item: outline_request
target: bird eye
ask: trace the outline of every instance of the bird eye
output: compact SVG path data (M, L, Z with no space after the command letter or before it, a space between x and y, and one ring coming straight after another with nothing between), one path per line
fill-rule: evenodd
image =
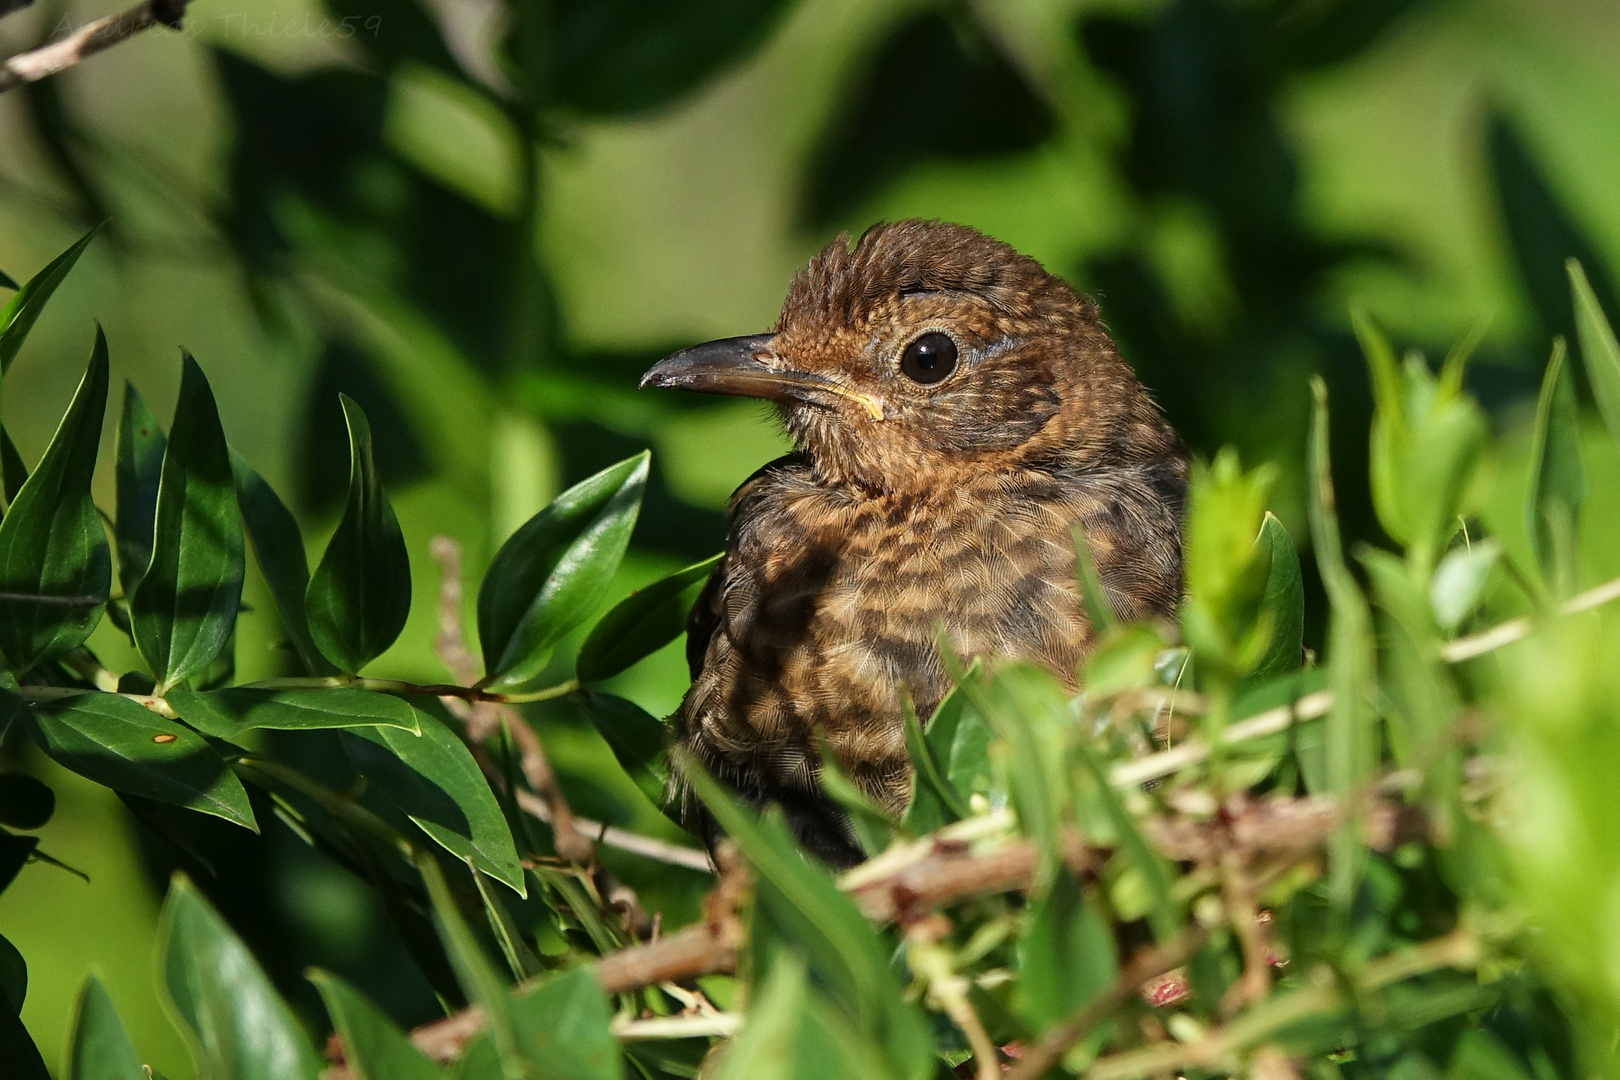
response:
M908 345L902 356L900 364L901 370L907 377L920 384L933 384L944 380L957 368L958 350L954 341L946 334L934 332L923 335Z

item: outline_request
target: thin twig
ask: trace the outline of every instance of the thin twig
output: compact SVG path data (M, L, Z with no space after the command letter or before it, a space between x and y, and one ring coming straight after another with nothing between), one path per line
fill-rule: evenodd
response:
M178 30L190 0L146 0L121 13L89 23L60 40L9 58L0 67L0 93L43 79L72 67L91 56L157 25L163 25Z
M1477 634L1453 640L1442 646L1441 657L1448 662L1457 663L1471 659L1526 638L1537 625L1530 617L1520 617L1503 623ZM1565 615L1578 614L1620 598L1620 579L1615 579L1574 596L1561 605L1560 610Z
M1036 1080L1058 1064L1071 1047L1137 993L1142 984L1187 963L1201 948L1208 932L1201 927L1192 927L1165 945L1148 948L1137 954L1110 986L1070 1017L1048 1031L1032 1046L1027 1048L1016 1065L1006 1072L1004 1080Z

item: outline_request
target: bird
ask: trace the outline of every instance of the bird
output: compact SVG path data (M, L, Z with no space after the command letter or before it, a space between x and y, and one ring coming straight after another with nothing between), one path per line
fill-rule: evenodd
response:
M869 798L898 815L909 800L912 780L902 711L909 700L924 723L951 686L941 640L960 658L1017 659L1045 666L1072 689L1097 636L1077 581L1074 527L1083 529L1108 603L1123 620L1174 616L1182 591L1181 526L1188 471L1187 448L1117 348L1093 300L1012 247L965 225L905 219L872 226L853 242L843 233L795 275L773 330L684 348L647 370L640 385L773 401L794 449L752 473L729 501L727 546L689 613L686 650L692 682L671 722L677 759L696 763L755 807L778 806L802 848L837 869L866 859L844 811L820 789L824 751ZM686 822L714 849L720 830L688 791L679 799Z

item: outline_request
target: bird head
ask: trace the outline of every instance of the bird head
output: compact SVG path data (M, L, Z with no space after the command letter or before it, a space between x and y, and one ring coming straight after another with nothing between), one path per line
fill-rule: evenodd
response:
M890 492L936 485L967 470L1010 470L1064 458L1075 465L1102 454L1118 454L1131 440L1171 438L1156 408L1115 349L1091 301L1011 247L969 228L946 223L909 220L872 226L853 246L841 235L795 277L776 327L770 333L712 341L671 355L647 372L640 385L768 399L777 403L787 428L819 474L830 480Z

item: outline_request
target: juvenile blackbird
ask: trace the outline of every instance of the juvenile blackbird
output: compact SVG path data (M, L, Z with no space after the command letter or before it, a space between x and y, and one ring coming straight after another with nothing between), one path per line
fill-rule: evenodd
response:
M842 235L796 276L773 332L712 342L671 355L647 372L640 385L774 400L797 449L759 469L732 496L728 547L691 613L687 653L694 681L675 718L678 743L756 806L778 803L804 847L836 867L864 858L840 808L819 793L820 739L861 789L894 811L910 798L910 770L901 719L904 694L926 719L950 687L935 642L940 627L961 657L1019 657L1045 665L1072 686L1095 637L1077 586L1071 526L1083 526L1109 602L1122 618L1173 615L1181 593L1180 527L1187 471L1185 448L1109 338L1094 303L1011 247L961 225L911 220L871 227L854 246ZM714 843L714 825L687 799L688 819Z

